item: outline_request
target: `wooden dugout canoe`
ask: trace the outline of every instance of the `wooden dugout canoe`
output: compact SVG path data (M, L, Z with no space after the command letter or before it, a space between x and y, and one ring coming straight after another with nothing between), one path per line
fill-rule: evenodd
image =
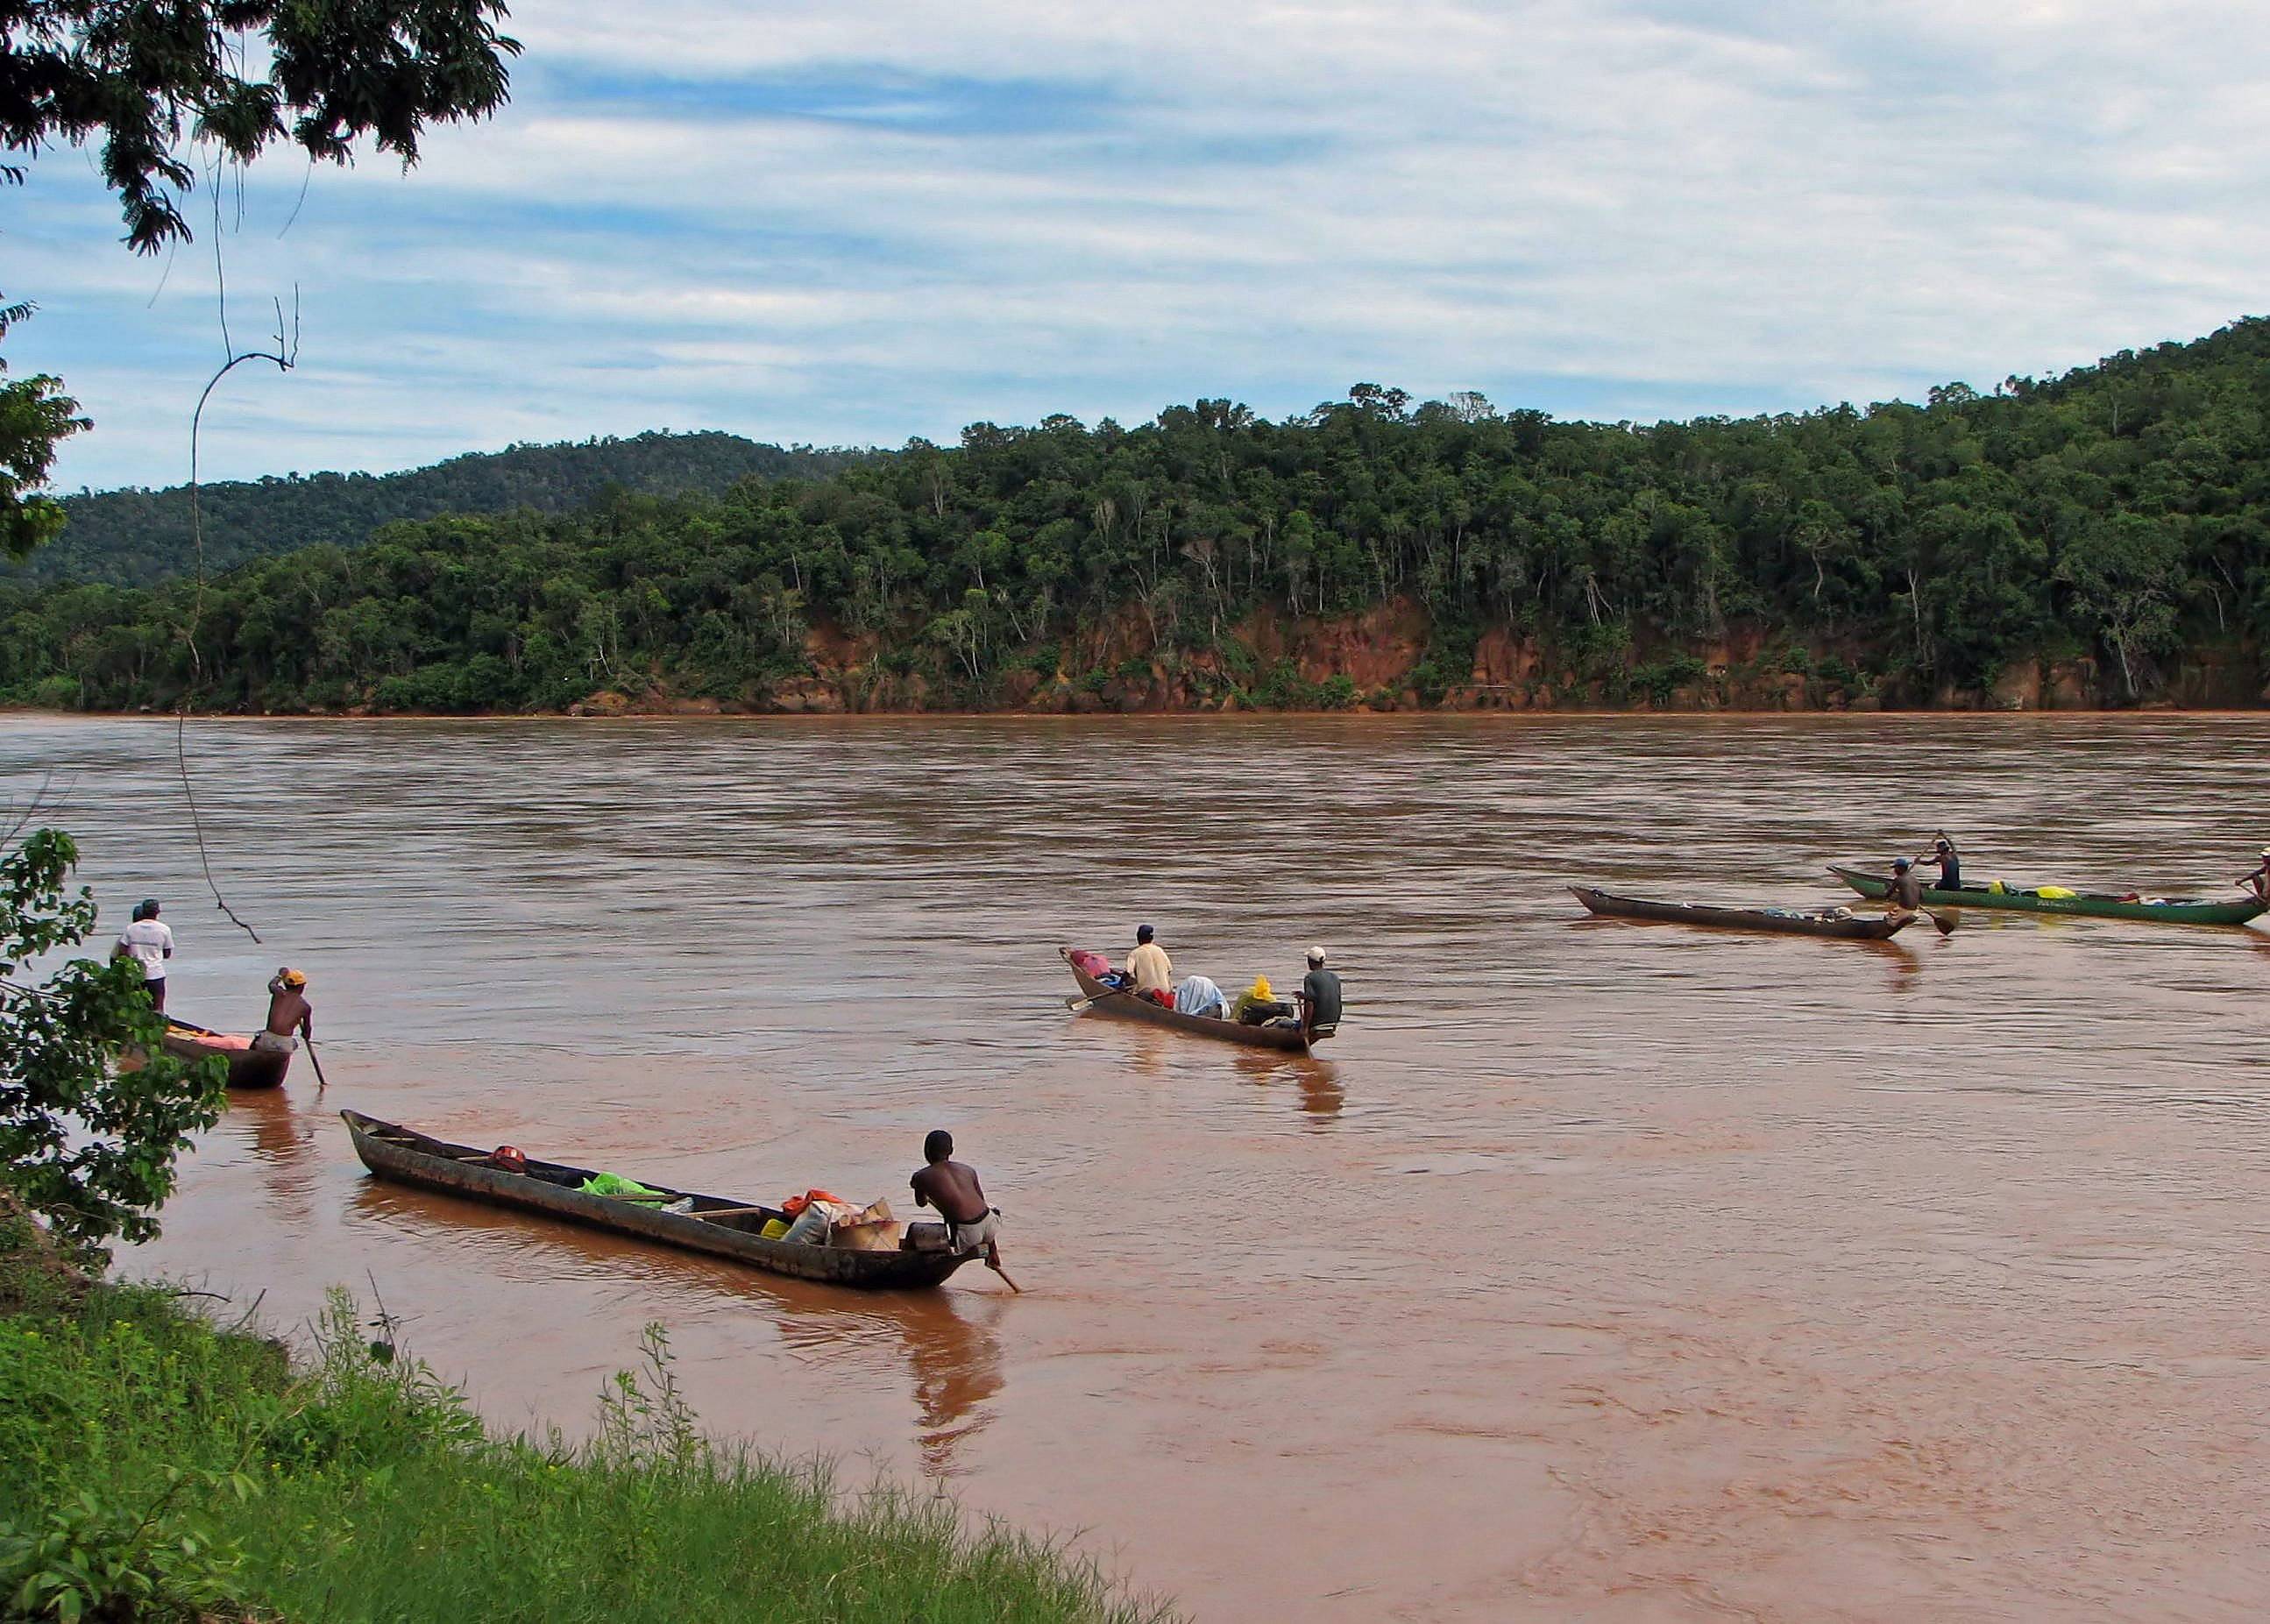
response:
M272 1089L282 1085L290 1068L293 1050L254 1049L250 1036L225 1034L167 1015L163 1046L167 1054L191 1062L218 1056L227 1064L227 1087L239 1090Z
M2268 905L2251 896L2228 902L2203 900L2133 901L2107 894L2081 894L2072 897L2043 897L2034 891L2012 889L1995 892L1984 886L1966 886L1953 890L1926 886L1922 893L1924 902L1948 908L1980 908L2096 917L2199 924L2242 925L2263 913ZM1831 864L1829 871L1862 896L1881 898L1888 893L1889 882L1886 877L1847 866Z
M1090 1012L1146 1022L1221 1041L1288 1052L1308 1053L1312 1039L1304 1026L1266 1026L1249 1025L1217 1017L1183 1013L1137 997L1131 992L1118 992L1093 979L1071 960L1072 948L1058 949L1085 997L1092 1000ZM1314 1041L1322 1042L1331 1032L1317 1034Z
M1887 940L1912 921L1914 916L1870 917L1836 916L1824 911L1774 910L1651 901L1617 896L1595 888L1570 886L1573 894L1594 915L1675 923L1707 927L1797 934L1848 939Z
M341 1111L359 1156L369 1171L381 1178L496 1205L529 1211L683 1250L706 1253L775 1274L871 1290L936 1287L978 1253L942 1250L872 1250L767 1239L758 1233L768 1220L787 1218L782 1211L731 1198L694 1194L649 1183L648 1187L671 1199L689 1198L690 1211L671 1213L648 1205L582 1192L578 1187L594 1176L594 1170L528 1159L526 1174L497 1168L482 1149L441 1140L350 1110Z

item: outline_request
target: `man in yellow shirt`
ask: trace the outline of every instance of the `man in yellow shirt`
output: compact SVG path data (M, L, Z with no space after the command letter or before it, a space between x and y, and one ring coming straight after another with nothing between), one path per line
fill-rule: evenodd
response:
M1172 992L1173 971L1168 955L1154 942L1154 927L1144 923L1138 930L1138 945L1129 957L1127 969L1134 979L1135 991L1139 997L1156 990Z

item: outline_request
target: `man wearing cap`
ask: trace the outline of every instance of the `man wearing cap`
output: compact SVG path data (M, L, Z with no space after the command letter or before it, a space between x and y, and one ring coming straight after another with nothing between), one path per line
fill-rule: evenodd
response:
M1910 860L1903 856L1892 860L1893 871L1887 895L1888 901L1895 912L1913 913L1921 908L1923 886L1920 878L1914 872Z
M307 977L302 972L286 967L267 984L271 998L265 1028L253 1037L251 1048L258 1051L295 1053L298 1044L297 1032L312 1042L312 1005L305 994Z
M1342 990L1337 974L1326 968L1326 953L1321 945L1311 945L1306 956L1308 968L1298 996L1302 1007L1303 1026L1310 1034L1324 1034L1336 1028L1342 1009Z
M2259 900L2270 904L2270 846L2265 846L2261 854L2262 860L2256 869L2233 882L2238 887L2250 892Z
M159 904L155 899L145 899L132 910L132 922L118 938L111 955L112 959L132 958L141 963L145 987L156 1011L162 1012L166 1007L167 963L174 954L175 943L171 929L159 920Z
M1155 990L1173 991L1173 972L1170 960L1165 951L1155 943L1154 927L1146 923L1138 927L1138 945L1129 957L1127 969L1133 978L1136 995L1140 997Z
M1947 891L1958 889L1961 884L1959 856L1952 840L1942 831L1936 835L1932 850L1919 857L1918 861L1933 861L1938 864L1939 875L1933 888Z

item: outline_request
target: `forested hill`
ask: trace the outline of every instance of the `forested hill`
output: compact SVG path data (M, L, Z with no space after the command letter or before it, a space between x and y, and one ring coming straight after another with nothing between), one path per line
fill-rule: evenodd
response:
M207 567L212 571L312 545L358 545L382 523L453 514L494 514L522 508L559 513L586 506L610 486L646 494L720 493L745 476L822 478L856 462L863 453L760 444L727 433L648 433L627 439L606 438L464 455L427 468L389 475L323 473L205 485L201 491ZM147 583L191 570L193 553L187 487L155 491L129 489L64 498L68 525L59 541L16 570L0 561L0 580L93 580L121 584Z
M2246 320L2200 341L2121 355L2052 380L1934 389L1927 402L1641 426L1559 422L1467 396L1426 404L1373 385L1274 424L1223 399L1171 408L1140 427L1051 418L1028 428L973 425L951 449L917 443L812 480L745 482L717 496L605 496L584 509L397 523L359 550L322 545L243 567L210 586L0 588L0 696L47 704L327 709L1167 708L1233 705L1770 706L2261 704L2270 671L2270 321ZM202 665L194 686L182 634L195 613Z

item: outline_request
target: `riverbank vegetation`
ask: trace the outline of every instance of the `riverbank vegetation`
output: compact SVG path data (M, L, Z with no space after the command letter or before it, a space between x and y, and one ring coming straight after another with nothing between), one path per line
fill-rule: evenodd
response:
M2270 641L2270 321L2246 320L2199 342L2123 354L2052 380L1932 389L1927 403L1648 426L1564 423L1466 396L1426 404L1373 385L1279 424L1220 399L1173 409L1137 429L1052 417L1028 429L973 425L953 449L922 443L814 478L746 481L715 499L609 496L575 514L456 516L384 527L367 546L318 545L247 566L206 586L0 588L0 693L19 702L106 708L192 704L231 709L553 710L605 696L768 708L1413 704L1771 702L1933 704L2260 701Z
M643 1367L609 1385L590 1441L488 1435L455 1393L335 1295L308 1361L296 1366L278 1343L208 1322L165 1289L96 1285L70 1267L0 1191L0 1614L41 1619L527 1620L674 1624L685 1620L1127 1621L1168 1617L1162 1608L1129 1599L1065 1554L1000 1529L968 1533L946 1503L888 1492L839 1496L819 1468L772 1463L703 1437L672 1382L666 1343L650 1330Z

